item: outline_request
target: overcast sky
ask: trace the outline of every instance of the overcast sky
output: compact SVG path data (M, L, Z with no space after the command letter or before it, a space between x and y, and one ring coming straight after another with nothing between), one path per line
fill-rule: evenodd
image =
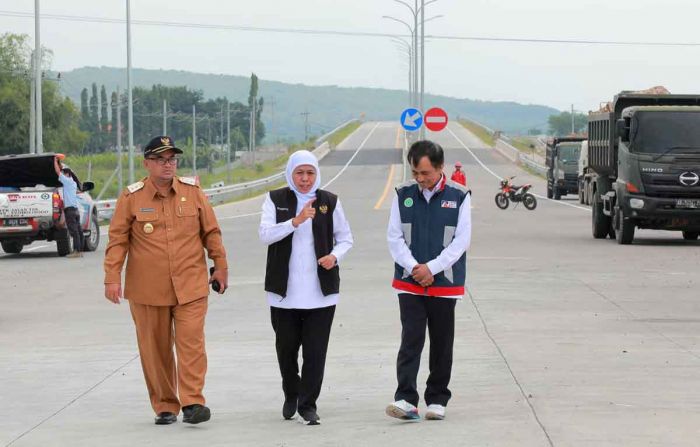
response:
M426 46L426 92L482 100L503 100L550 105L562 109L573 107L582 111L597 108L599 102L610 99L619 90L664 85L674 93L700 93L700 47L609 46L431 40ZM189 70L199 72L246 75L253 71L262 79L305 84L377 87L407 89L407 58L388 37L331 36L133 25L133 67ZM426 7L426 16L445 15L426 24L426 34L464 36L633 41L700 42L697 27L700 5L694 1L666 0L660 7L657 0L440 0ZM410 10L392 0L195 0L132 0L132 19L205 24L368 32L407 33L405 26L380 18L387 14L410 21ZM124 24L61 21L45 18L41 26L42 44L54 51L53 68L60 71L85 66L126 66L126 33ZM42 13L124 19L126 0L41 0ZM7 12L34 12L34 0L3 0L0 4L0 31L34 35L34 18L8 17Z

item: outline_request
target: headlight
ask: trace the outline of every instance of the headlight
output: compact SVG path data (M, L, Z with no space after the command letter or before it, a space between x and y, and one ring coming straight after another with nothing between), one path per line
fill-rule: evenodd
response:
M642 209L644 206L644 199L632 198L630 200L630 207L634 209Z

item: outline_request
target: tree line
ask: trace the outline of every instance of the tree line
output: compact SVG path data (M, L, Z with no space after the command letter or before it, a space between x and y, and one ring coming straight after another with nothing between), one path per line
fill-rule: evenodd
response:
M151 88L135 87L132 91L133 105L134 145L142 148L152 137L163 134L163 102L165 101L167 134L174 138L177 144L184 147L192 146L193 124L193 105L196 112L196 135L198 147L227 143L228 111L230 107L230 140L233 147L243 149L248 148L251 110L256 109L255 141L257 145L265 137L265 127L260 120L265 100L258 96L258 77L253 73L247 105L239 101L231 102L225 97L205 100L201 90L192 90L184 86L172 87L154 84ZM121 115L121 140L123 149L127 146L127 91L109 91L103 84L99 89L96 83L82 90L79 107L60 92L60 79L50 79L44 75L42 81L43 151L79 154L91 154L113 151L117 148L118 119ZM29 36L9 33L0 35L0 155L29 153L30 121L30 95L33 76L31 66L31 50ZM51 51L42 50L43 72L49 71Z
M191 90L184 86L173 87L154 84L151 88L136 87L132 89L133 119L134 127L133 136L135 145L143 146L154 136L163 134L164 118L165 113L165 132L174 139L178 145L187 146L192 145L193 127L193 105L197 146L219 145L227 143L228 137L227 132L230 117L231 145L242 149L248 147L250 121L252 104L256 103L256 145L265 137L265 128L260 119L264 104L264 98L257 98L257 77L253 74L251 78L251 90L248 103L230 102L226 97L204 100L202 90ZM80 129L89 133L90 137L84 146L87 153L96 153L114 150L117 143L118 115L121 115L121 136L122 146L127 145L127 92L112 91L109 95L104 85L99 88L93 83L89 92L86 87L81 92L80 115Z

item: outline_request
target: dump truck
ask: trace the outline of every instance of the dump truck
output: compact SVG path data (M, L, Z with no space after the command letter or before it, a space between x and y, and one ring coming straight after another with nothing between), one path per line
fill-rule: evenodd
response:
M547 183L547 197L551 199L560 200L562 195L573 194L578 194L578 164L582 141L584 141L586 137L576 136L571 136L567 137L556 137L548 140L546 147L546 156L545 160L547 169L546 173Z
M680 231L686 240L697 240L700 233L700 95L679 95L673 94L623 91L614 97L608 107L588 114L588 166L592 173L592 233L594 238L615 238L620 245L633 243L635 228Z

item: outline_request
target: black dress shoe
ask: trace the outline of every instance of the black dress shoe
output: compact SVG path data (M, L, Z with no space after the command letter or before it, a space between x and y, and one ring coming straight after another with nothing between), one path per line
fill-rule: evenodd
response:
M210 420L211 414L210 410L208 407L198 404L192 404L194 405L189 405L182 408L183 414L183 422L185 423L196 424Z
M320 425L320 418L316 412L316 411L312 410L308 410L301 413L300 414L301 418L301 422L306 425Z
M177 422L177 416L174 414L170 412L161 412L163 413L159 413L155 419L155 424L158 425L168 425Z
M283 407L282 412L284 419L289 420L293 418L297 410L297 396L292 398L286 398Z

